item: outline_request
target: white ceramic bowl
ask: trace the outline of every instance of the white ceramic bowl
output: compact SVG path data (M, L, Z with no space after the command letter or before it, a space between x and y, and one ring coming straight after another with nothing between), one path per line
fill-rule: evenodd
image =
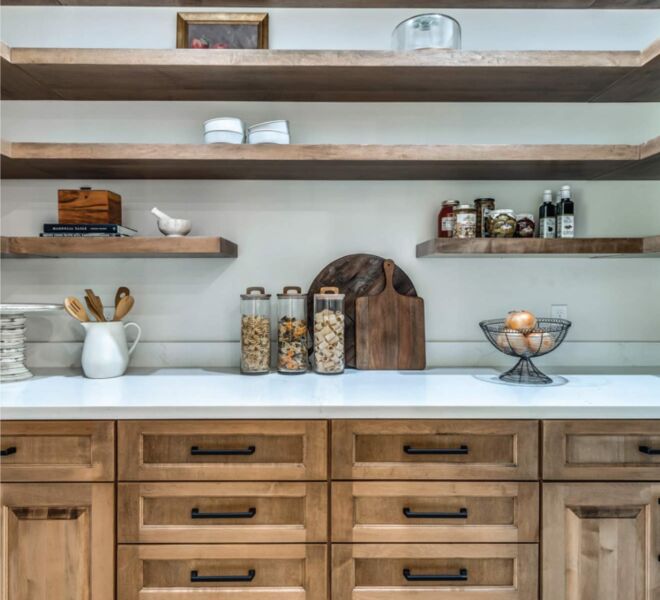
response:
M286 120L276 120L272 121L266 122L253 125L248 128L248 133L265 130L270 131L276 131L285 134L289 135L289 122Z
M224 117L220 118L215 118L205 121L204 126L204 132L215 131L231 131L243 134L245 130L244 122L240 118L228 117Z
M161 233L169 237L181 237L190 233L192 226L191 221L186 219L158 219L158 228Z
M248 132L248 143L253 144L290 144L290 138L289 134L283 133L278 131L262 130Z
M206 144L242 144L244 141L244 134L231 131L209 131L204 134Z

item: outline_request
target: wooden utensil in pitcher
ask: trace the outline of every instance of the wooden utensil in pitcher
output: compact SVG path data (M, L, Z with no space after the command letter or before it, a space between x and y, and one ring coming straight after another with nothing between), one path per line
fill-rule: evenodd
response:
M128 287L123 286L118 288L115 296L114 303L115 308L117 307L121 299L130 295L130 291Z
M64 301L64 306L67 313L74 318L81 322L89 322L89 317L85 309L79 299L75 297L67 297Z
M85 289L86 297L86 301L87 305L90 310L95 316L99 322L105 322L104 310L102 302L98 296L94 294L93 290L89 289Z
M129 295L121 298L118 304L116 305L115 310L113 317L113 321L118 321L122 319L129 313L132 308L134 304L134 298Z

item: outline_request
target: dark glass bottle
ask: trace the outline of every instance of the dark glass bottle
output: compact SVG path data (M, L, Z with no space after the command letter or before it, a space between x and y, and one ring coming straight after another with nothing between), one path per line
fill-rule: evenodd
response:
M562 238L575 238L575 226L574 203L571 199L571 195L570 186L566 185L561 188L561 200L557 208L556 226L557 230L557 237Z
M543 203L540 207L539 212L539 237L547 239L556 237L556 209L555 205L552 201L552 190L545 190L543 196Z

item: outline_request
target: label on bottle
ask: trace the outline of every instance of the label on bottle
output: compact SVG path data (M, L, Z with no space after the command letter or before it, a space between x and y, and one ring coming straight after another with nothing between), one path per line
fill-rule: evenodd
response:
M544 238L556 238L556 221L554 217L546 217L542 218L540 222L539 237Z
M444 232L449 232L453 233L454 228L456 220L455 216L450 216L441 218L441 230Z
M575 238L574 229L574 215L563 215L558 218L559 219L558 228L558 237L563 238Z

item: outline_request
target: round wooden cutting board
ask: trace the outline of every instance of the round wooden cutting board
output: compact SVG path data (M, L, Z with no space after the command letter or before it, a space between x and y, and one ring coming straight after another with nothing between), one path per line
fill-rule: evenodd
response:
M356 368L355 339L355 301L358 297L378 294L385 289L385 276L383 268L384 258L375 255L365 254L352 254L338 259L327 265L315 278L308 291L308 324L310 332L313 332L313 296L320 291L321 287L334 286L339 288L340 293L345 294L345 359L347 367ZM405 272L397 266L394 271L393 282L394 289L401 295L416 297L416 291L412 282Z

